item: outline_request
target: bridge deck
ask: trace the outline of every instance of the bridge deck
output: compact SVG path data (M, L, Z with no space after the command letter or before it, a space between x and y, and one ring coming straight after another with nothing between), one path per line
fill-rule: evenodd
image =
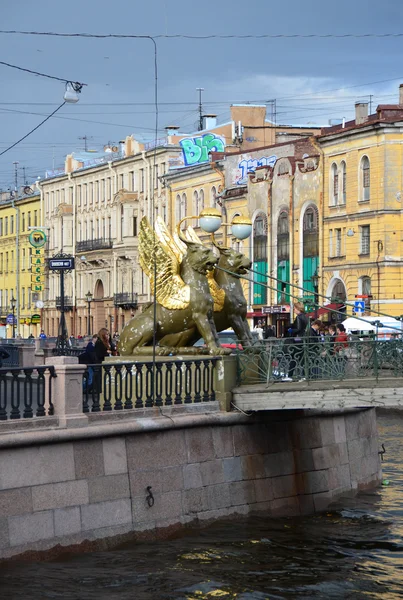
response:
M329 409L358 408L379 406L392 407L403 407L403 378L379 378L351 379L342 381L334 380L309 381L301 382L283 382L264 384L243 385L233 389L233 404L238 408L244 411L256 411L306 409Z

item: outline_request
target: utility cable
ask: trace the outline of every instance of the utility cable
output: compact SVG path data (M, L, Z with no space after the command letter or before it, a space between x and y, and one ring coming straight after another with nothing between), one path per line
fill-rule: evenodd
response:
M39 128L47 121L67 103L65 102L64 102L57 108L40 123L34 128L24 136L21 138L16 142L1 152L0 151L0 156L4 155L6 153L13 148L18 145L18 144L29 136Z
M58 78L60 77L50 75L35 71L15 65L2 61L0 61L0 65L6 66L11 68L32 74L46 78L47 78L59 81L66 83L73 83L77 85L81 87L88 85L83 83L78 82L74 82L70 79Z

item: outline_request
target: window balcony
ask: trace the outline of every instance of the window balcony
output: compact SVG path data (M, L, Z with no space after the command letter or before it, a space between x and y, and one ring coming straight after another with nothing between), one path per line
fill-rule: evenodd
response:
M93 251L95 250L108 249L112 248L114 242L110 239L102 238L97 239L82 241L76 243L76 253Z
M114 295L114 306L119 307L126 309L137 309L138 305L138 293L119 293Z
M73 310L73 304L72 297L64 296L64 312ZM59 311L61 308L61 297L59 296L57 297L56 298L56 307Z

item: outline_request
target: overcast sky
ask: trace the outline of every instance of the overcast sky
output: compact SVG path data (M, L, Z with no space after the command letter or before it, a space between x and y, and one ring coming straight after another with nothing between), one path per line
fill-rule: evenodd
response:
M221 121L228 117L230 104L245 101L263 102L276 99L277 123L328 125L329 119L351 117L355 101L373 95L372 104L398 102L398 84L403 81L402 38L315 39L212 39L208 40L158 39L159 127L163 136L164 125L179 124L182 131L194 131L197 118L198 87L204 87L203 102L206 112L218 114ZM6 189L13 184L13 161L20 161L20 183L24 166L29 181L43 175L45 170L62 165L66 154L84 147L83 136L89 136L88 147L97 150L130 134L140 139L152 139L154 123L154 80L153 47L149 40L137 40L61 38L1 34L0 60L55 76L87 83L77 104L64 106L59 113L13 150L0 157L0 188ZM51 3L47 0L14 0L2 12L1 30L142 34L284 34L403 33L403 2L399 0L339 0L331 3L320 0L290 0L279 2L268 0L213 0L205 0L200 4L183 0L87 0ZM1 86L0 111L1 126L0 151L31 130L63 101L64 84L30 75L0 65Z

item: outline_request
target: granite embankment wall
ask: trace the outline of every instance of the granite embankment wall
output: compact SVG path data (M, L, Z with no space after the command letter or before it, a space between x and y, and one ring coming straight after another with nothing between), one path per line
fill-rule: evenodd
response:
M236 414L219 413L139 419L130 424L122 422L120 435L103 423L69 430L61 431L34 431L18 438L24 441L0 447L0 556L4 558L30 552L75 546L76 551L95 546L95 541L112 539L116 543L129 535L156 535L169 528L254 512L270 516L308 514L323 510L342 494L375 485L381 477L375 408L341 414L305 416L303 411L260 413L251 418ZM154 504L149 507L147 486L153 494Z

